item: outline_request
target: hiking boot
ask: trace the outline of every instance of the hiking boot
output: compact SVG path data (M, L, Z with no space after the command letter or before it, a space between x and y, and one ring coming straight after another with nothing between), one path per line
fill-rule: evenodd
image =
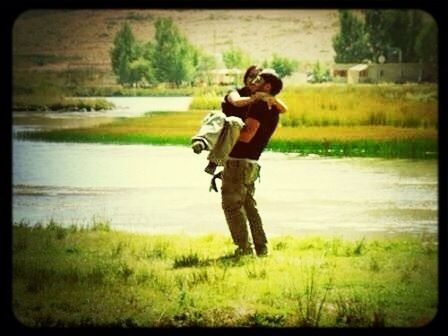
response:
M192 144L192 148L194 152L194 153L198 154L202 153L200 152L205 149L205 144L201 141L196 141Z
M238 247L234 252L234 256L241 257L239 256L244 256L253 255L253 252L251 248L250 247L244 248Z
M268 256L269 252L268 254L268 249L266 245L262 245L264 246L256 247L255 246L256 254L259 257L264 257Z
M208 165L205 167L204 171L208 173L209 174L214 175L214 173L217 167L217 164L215 162L209 161Z

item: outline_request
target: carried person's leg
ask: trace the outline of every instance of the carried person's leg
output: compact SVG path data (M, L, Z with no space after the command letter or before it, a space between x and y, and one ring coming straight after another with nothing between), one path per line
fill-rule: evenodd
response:
M214 146L210 150L208 157L209 163L205 170L208 174L214 174L215 170L217 166L223 166L226 159L227 159L228 155L237 141L240 133L240 131L244 124L240 118L236 117L226 117L225 122L220 134Z
M226 116L220 111L212 111L206 115L202 121L199 129L195 135L191 139L191 143L193 151L198 154L203 150L210 150L215 145L217 141L221 131L224 125Z

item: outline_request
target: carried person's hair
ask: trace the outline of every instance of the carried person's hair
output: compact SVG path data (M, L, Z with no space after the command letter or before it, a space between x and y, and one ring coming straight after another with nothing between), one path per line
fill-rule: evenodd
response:
M250 73L255 69L258 69L256 70L261 71L261 67L260 69L257 65L252 65L248 67L245 73L243 78L243 82L246 83L247 79L248 78Z

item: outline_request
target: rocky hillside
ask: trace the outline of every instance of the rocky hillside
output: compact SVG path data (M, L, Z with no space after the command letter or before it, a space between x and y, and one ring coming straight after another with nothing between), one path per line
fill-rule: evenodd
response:
M339 29L338 14L336 10L301 10L291 9L269 10L249 10L235 9L207 10L203 9L189 10L93 9L87 10L30 10L23 13L16 19L13 29L13 50L15 71L26 68L63 70L72 67L89 65L106 69L110 67L109 52L116 32L120 29L123 22L127 21L138 40L146 42L152 40L154 35L154 21L159 17L171 17L180 30L192 44L211 54L223 52L233 46L239 47L257 63L271 58L274 53L286 57L295 59L303 64L317 61L332 62L334 55L331 39Z

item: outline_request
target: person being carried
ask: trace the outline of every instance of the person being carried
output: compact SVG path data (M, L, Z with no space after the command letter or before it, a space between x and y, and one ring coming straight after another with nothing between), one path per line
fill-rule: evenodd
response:
M209 162L204 171L212 175L215 173L217 166L223 166L225 159L237 140L241 129L243 127L249 105L255 101L262 100L268 104L269 108L276 107L282 113L287 111L286 105L280 100L265 92L255 92L256 85L252 82L262 70L255 65L251 65L246 71L243 78L244 86L233 90L226 94L221 105L222 110L208 113L203 120L199 130L191 139L191 145L194 152L198 154L205 150L209 150L210 152L207 158Z

